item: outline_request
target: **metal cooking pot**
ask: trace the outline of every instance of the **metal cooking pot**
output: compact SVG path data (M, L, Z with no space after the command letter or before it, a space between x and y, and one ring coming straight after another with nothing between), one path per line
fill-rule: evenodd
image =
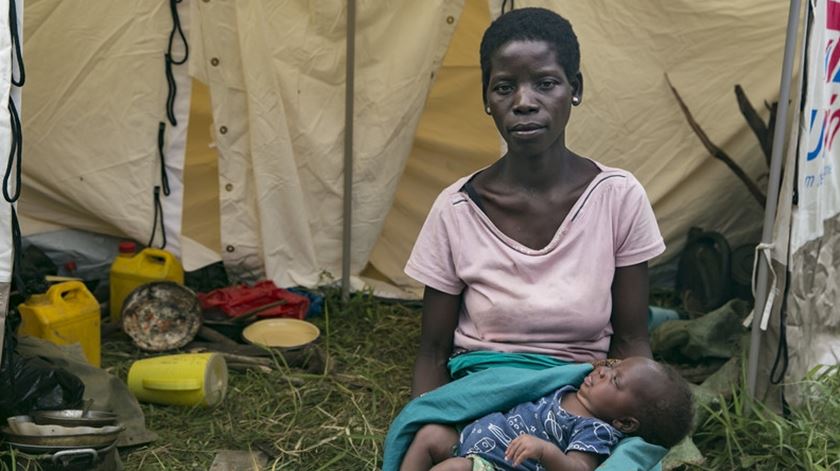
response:
M8 427L3 427L2 431L5 436L7 442L14 447L22 449L35 450L42 450L39 452L54 452L69 449L90 448L97 449L107 447L115 443L119 435L125 428L121 425L119 426L109 427L108 433L96 433L72 435L59 435L51 436L25 435L13 433Z
M41 469L45 471L84 471L116 469L116 443L101 449L86 448L72 449L56 449L49 447L41 447L33 445L26 447L18 447L19 454L17 457L18 467Z
M43 411L34 411L30 414L34 423L41 425L60 425L69 427L76 426L84 426L97 427L111 425L115 425L117 421L117 415L108 411L91 410L85 411L81 409L63 409L65 410Z
M157 352L181 348L191 341L196 335L202 324L201 305L195 293L190 289L170 281L158 281L139 286L127 296L124 302L121 313L123 331L131 337L133 343L143 350Z

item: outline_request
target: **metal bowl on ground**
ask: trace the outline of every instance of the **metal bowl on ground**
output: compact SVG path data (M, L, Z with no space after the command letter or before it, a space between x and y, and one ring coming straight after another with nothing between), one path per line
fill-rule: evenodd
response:
M71 427L74 426L83 426L98 427L110 425L115 425L117 422L117 415L111 412L96 410L90 410L86 412L81 409L64 409L66 410L44 411L35 411L31 413L33 422L40 425L59 425Z
M194 339L202 324L202 313L200 303L194 292L190 289L170 281L161 281L142 285L131 292L124 302L121 315L124 331L139 348L148 351L157 352L181 348Z

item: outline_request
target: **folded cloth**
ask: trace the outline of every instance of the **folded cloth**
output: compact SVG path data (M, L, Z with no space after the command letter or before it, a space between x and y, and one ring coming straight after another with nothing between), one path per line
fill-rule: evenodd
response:
M421 426L428 423L457 424L477 419L491 412L508 410L519 403L535 400L565 385L579 386L583 379L592 369L592 365L568 363L537 369L503 366L505 356L510 358L509 364L519 365L526 364L535 366L534 355L472 352L457 356L459 371L475 371L416 398L408 403L392 423L385 440L383 466L383 471L397 471L414 436ZM660 469L658 463L667 452L666 448L650 444L638 437L628 437L619 442L608 459L600 466L600 470L641 471ZM482 370L481 365L494 365Z
M505 353L489 351L469 351L451 357L447 365L452 379L458 379L473 373L496 367L509 367L533 370L542 370L547 368L571 364L569 362L545 355L528 353Z

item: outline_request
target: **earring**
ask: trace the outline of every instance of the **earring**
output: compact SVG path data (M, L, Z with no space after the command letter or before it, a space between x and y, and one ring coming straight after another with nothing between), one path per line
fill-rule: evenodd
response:
M571 99L571 101L574 106L578 106L581 102L581 98L578 96L573 96Z
M489 115L491 114L491 110L489 106L486 106L485 109L485 113Z

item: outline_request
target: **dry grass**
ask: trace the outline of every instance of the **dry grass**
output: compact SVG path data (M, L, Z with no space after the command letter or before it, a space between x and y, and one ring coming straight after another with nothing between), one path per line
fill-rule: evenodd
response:
M374 470L381 466L382 445L389 423L408 399L411 367L419 331L419 312L416 307L383 303L366 294L358 294L342 307L334 291L327 294L327 311L324 316L311 319L322 331L321 345L333 364L330 373L310 373L284 365L281 358L275 358L276 370L269 374L255 372L231 373L227 398L223 403L213 409L143 405L148 427L160 435L159 441L121 453L126 469L208 470L217 451L223 449L243 450L260 449L274 455L266 469L285 470ZM124 378L133 359L124 355L140 354L127 341L109 343L103 346L105 368L111 367L117 376Z
M348 303L342 305L335 290L326 291L326 314L310 320L322 330L320 345L332 366L328 371L309 372L287 366L276 356L272 373L231 372L227 399L218 407L207 409L142 404L148 426L161 437L149 445L120 451L126 470L208 470L218 450L260 450L272 456L265 470L372 470L381 468L382 446L388 425L408 399L411 371L418 340L420 323L419 306L383 302L366 293L354 295ZM783 419L762 408L744 408L743 395L737 390L725 409L713 412L694 438L707 458L705 469L835 469L840 465L837 418L840 414L840 369L834 368L810 381L819 400ZM103 366L123 380L133 360L147 356L126 340L108 340L103 346ZM679 302L661 293L652 293L656 304L677 307Z

